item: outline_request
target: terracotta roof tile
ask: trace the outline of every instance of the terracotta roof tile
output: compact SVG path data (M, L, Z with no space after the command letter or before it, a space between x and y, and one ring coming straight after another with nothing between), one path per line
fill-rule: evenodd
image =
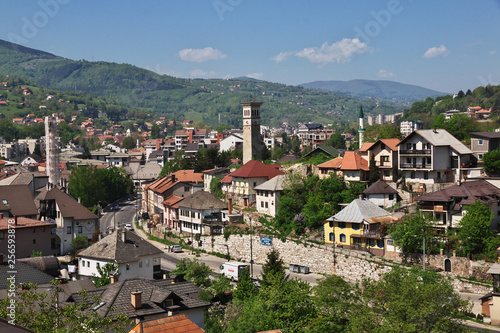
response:
M346 151L343 159L341 165L341 170L363 170L368 171L369 167L368 162L359 155L356 153L352 151Z
M268 165L256 160L251 160L245 164L240 168L229 174L233 177L248 178L255 178L266 177L270 179L278 175L286 174L283 171L279 170L276 166Z
M341 165L343 158L341 157L337 157L324 163L318 165L319 168L324 168L339 169Z

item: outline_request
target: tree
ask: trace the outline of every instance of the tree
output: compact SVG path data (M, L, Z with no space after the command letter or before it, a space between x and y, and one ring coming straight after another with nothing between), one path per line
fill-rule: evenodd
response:
M425 237L426 249L428 253L437 252L437 246L434 241L435 235L432 229L433 225L431 221L424 216L421 212L416 212L418 213L406 217L400 222L389 227L389 234L394 240L398 247L402 250L405 255L413 253L422 253L423 249L423 240Z
M211 179L210 186L210 192L218 198L220 199L224 197L224 193L222 191L222 186L220 182L223 179L219 177L214 177Z
M78 235L71 241L72 253L75 254L80 250L86 248L88 245L88 240L87 236L83 235Z
M35 283L26 284L16 290L16 301L15 305L16 311L15 324L19 325L40 333L61 333L65 332L82 333L93 332L98 333L102 333L111 331L116 332L128 332L133 322L125 314L115 315L112 314L106 317L101 317L99 313L91 309L94 304L99 304L101 298L97 297L90 298L87 294L87 290L78 293L83 296L83 301L78 303L73 303L67 302L60 304L58 300L58 282L54 282L49 291L43 291L37 288ZM6 297L0 300L0 317L10 320L9 315L10 311L8 307L10 304L11 299Z
M269 285L271 282L271 275L282 279L288 279L288 275L285 275L284 262L280 257L279 252L274 248L267 254L267 258L262 268L262 279L263 285Z
M344 137L342 136L340 132L335 132L335 133L331 135L328 141L328 145L329 145L337 149L346 149L346 145Z
M124 138L122 142L122 148L128 149L132 149L136 148L136 143L132 137L130 136L128 136Z
M262 161L266 161L271 159L271 152L268 148L266 144L262 141L262 150L261 155Z
M183 258L176 264L176 268L172 272L172 274L178 274L176 275L185 274L185 279L200 287L208 288L211 284L209 276L212 272L209 266L204 263L197 260L196 259L192 261L188 258Z
M483 155L484 169L488 174L500 174L500 148L497 149L489 152Z
M340 276L332 275L326 277L319 281L318 285L313 288L314 297L312 299L317 311L317 316L313 318L308 328L310 332L346 332L349 321L360 301L360 296L357 290Z
M233 298L238 300L242 302L244 302L249 299L254 297L257 293L257 290L250 277L249 271L245 270L241 276L239 281L238 282L236 290L233 293Z
M370 160L369 167L369 177L370 183L373 183L380 179L380 170L375 161L374 155L372 155Z
M93 280L94 285L98 288L102 286L107 285L111 283L111 276L118 276L119 274L119 267L117 262L109 262L102 266L97 266L97 270L99 275L94 277Z
M491 229L491 222L493 221L494 217L493 213L489 207L478 199L474 203L466 207L466 213L459 222L458 236L461 241L464 254L468 255L472 254L491 253L496 249L498 242L495 231Z
M160 130L159 126L155 123L154 123L151 128L151 137L152 139L156 139L160 137Z
M361 295L362 299L360 305L355 307L355 310L349 321L349 331L356 332L407 332L411 333L430 332L464 332L468 329L460 322L464 314L471 310L467 300L462 300L454 289L450 279L433 271L424 271L416 267L409 269L396 266L390 272L383 275L379 281L365 281L364 286L365 288Z

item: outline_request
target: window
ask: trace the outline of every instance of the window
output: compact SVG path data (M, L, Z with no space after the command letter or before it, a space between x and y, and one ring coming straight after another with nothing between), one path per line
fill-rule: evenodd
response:
M33 243L35 246L36 243L36 239L33 239Z
M384 241L382 240L377 240L377 247L382 248L384 247Z
M345 222L338 222L338 224L339 228L343 228L342 229L346 227L346 226Z
M71 226L68 226L67 229L67 234L71 234Z
M386 147L384 143L381 143L381 148L383 151Z
M329 227L332 228L333 228L333 221L329 221Z
M346 235L344 234L340 234L340 242L345 243L346 241Z
M483 159L483 154L478 154L478 159L481 160Z
M145 263L147 268L148 266L149 268L149 259L146 259Z
M96 264L96 268L100 269L98 268L100 268L100 264L98 261Z
M387 245L390 246L394 246L394 241L392 239L388 239L387 241Z
M90 261L87 261L87 267L90 267Z
M82 260L82 267L85 267L85 260Z
M82 233L82 230L83 232L82 226L78 226L78 233Z
M394 194L389 194L389 200L393 200L394 198Z
M374 239L370 239L369 241L369 245L370 247L374 247L375 245L375 240Z
M426 179L427 181L428 177L428 173L426 170L424 173L424 179Z
M381 159L382 157L382 162L389 162L389 156L382 156Z
M329 233L329 240L330 242L334 242L335 240L335 236L333 232Z
M253 187L257 186L257 182L253 182Z
M130 270L130 264L126 264L126 269L127 271Z
M264 202L262 200L261 202L261 208L265 207L264 206Z
M358 223L352 223L351 225L353 230L359 230L360 226L360 224Z
M142 269L142 260L140 260L138 264L140 269L141 267Z
M268 202L265 202L265 208L268 208Z
M427 158L427 164L431 164L431 158Z
M481 138L479 141L478 139L478 144L481 145L483 145L483 141Z
M415 176L415 171L411 171L410 177L411 179L415 179L416 177L415 178L416 174Z

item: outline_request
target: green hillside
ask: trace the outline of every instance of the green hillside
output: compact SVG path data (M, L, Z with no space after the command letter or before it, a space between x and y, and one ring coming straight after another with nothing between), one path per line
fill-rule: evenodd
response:
M64 91L81 91L111 99L128 106L145 109L149 112L166 116L172 119L182 119L191 118L201 120L211 126L218 125L220 116L220 124L241 127L241 107L240 103L251 99L264 102L262 116L263 125L278 126L284 122L295 124L299 122L308 122L335 123L356 120L360 104L367 114L391 114L403 111L400 107L368 100L360 100L340 94L331 94L314 90L246 78L226 80L221 79L197 80L181 79L155 73L132 65L101 62L77 61L63 58L41 51L31 49L0 40L0 74L11 75L28 78L48 88Z

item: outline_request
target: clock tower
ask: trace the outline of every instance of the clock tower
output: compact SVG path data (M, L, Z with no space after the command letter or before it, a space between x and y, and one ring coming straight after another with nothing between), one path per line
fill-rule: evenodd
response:
M260 116L260 110L261 102L246 102L242 103L243 109L243 164L244 164L251 160L261 160L262 156L262 144L260 130L261 117Z

